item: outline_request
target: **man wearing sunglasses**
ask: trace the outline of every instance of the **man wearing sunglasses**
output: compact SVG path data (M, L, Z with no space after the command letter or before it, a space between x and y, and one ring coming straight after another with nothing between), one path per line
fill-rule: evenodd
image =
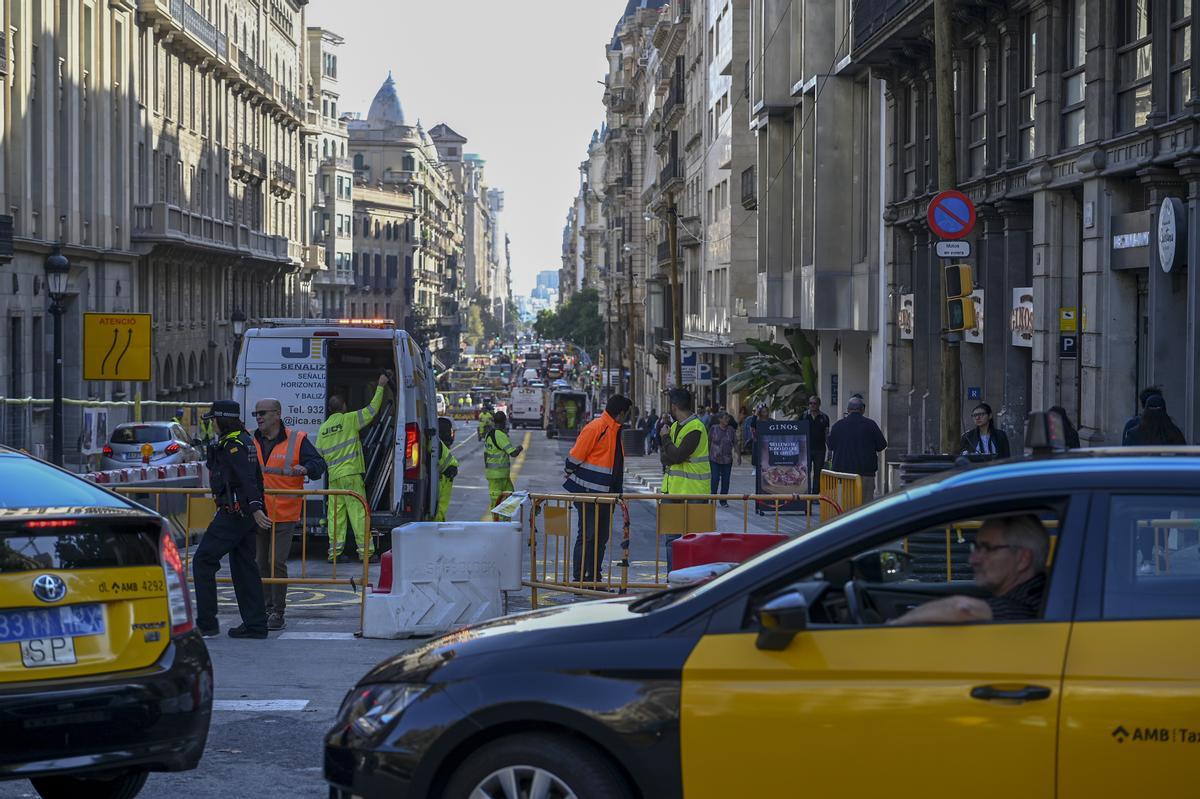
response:
M1032 620L1039 617L1046 585L1046 564L1049 552L1049 537L1040 520L1034 514L988 519L977 532L969 560L976 584L991 595L985 599L962 595L951 596L929 602L888 623L903 625L966 623L982 621L1013 621Z
M265 489L303 490L305 480L319 480L326 471L325 461L303 431L290 430L283 426L280 400L265 397L257 402L253 414L258 427L253 436L259 463L262 468ZM284 578L288 577L287 562L293 537L303 532L300 528L304 496L265 494L267 516L274 522L273 530L260 530L257 540L257 563L262 578ZM266 608L268 630L279 630L285 628L286 583L263 583L263 591Z

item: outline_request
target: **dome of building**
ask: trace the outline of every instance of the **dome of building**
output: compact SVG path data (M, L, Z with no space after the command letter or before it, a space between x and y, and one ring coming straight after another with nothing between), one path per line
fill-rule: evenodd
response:
M371 128L382 128L405 124L404 114L391 72L390 71L388 77L378 91L371 105L368 115L368 123Z

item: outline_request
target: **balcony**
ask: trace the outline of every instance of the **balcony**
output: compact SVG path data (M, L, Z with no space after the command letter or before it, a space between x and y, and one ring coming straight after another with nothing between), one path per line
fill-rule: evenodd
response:
M245 226L191 211L163 202L134 206L134 223L132 238L135 242L158 243L177 243L202 249L222 251L230 255L250 257L283 263L287 263L291 255L287 238L250 230Z
M672 192L682 187L683 181L682 171L678 160L674 152L675 147L672 147L672 153L667 159L664 166L659 175L659 189L664 193Z
M295 169L276 160L273 165L270 183L272 194L285 199L289 197L295 192L297 184L297 174Z
M658 242L657 249L657 257L656 262L660 268L669 268L671 257L670 247L667 241ZM681 258L677 244L677 265Z
M266 179L267 159L265 153L254 148L247 143L242 143L232 153L232 161L235 177L244 182L249 182L254 179L261 180Z
M196 62L215 58L218 65L222 65L229 59L229 50L226 36L217 29L205 16L184 0L138 0L137 9L151 23L167 32L182 32L184 36L176 36L172 42Z
M236 49L237 54L238 68L246 79L253 85L257 87L268 97L274 98L275 90L275 84L273 79L265 68L259 66L245 50Z
M685 108L685 95L684 76L678 66L672 76L663 109L663 119L662 123L664 129L670 128L677 124L684 114Z
M757 179L756 166L750 166L743 170L741 174L741 201L743 208L754 211L757 207Z
M873 37L912 6L917 6L920 0L858 0L855 7L852 23L852 35L851 48L852 52L861 48Z

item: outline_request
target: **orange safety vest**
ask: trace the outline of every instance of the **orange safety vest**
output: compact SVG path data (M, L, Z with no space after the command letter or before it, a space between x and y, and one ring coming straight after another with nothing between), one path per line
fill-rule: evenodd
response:
M620 441L621 424L605 411L599 418L593 420L583 427L567 457L566 462L569 474L563 485L568 492L575 493L597 492L604 493L612 491L613 470Z
M264 489L303 490L305 475L291 475L291 469L299 464L301 445L307 434L302 431L290 431L285 429L285 439L274 447L268 457L264 462L262 444L258 437L254 437L258 458L263 474ZM300 520L304 497L299 495L280 495L264 494L268 517L277 522L294 522Z

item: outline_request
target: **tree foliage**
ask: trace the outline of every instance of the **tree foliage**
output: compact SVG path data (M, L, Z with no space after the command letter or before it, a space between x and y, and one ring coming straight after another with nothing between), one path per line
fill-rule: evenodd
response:
M798 420L805 410L808 396L815 392L816 376L813 364L814 348L802 331L792 330L785 337L785 344L748 338L748 342L757 352L742 359L739 371L725 380L724 385L732 392L742 393L752 405L765 404L773 410Z
M572 295L571 299L557 311L541 310L533 324L534 332L542 339L560 339L571 342L585 350L594 358L598 357L599 351L604 339L604 323L599 311L599 295L596 289L587 288Z

